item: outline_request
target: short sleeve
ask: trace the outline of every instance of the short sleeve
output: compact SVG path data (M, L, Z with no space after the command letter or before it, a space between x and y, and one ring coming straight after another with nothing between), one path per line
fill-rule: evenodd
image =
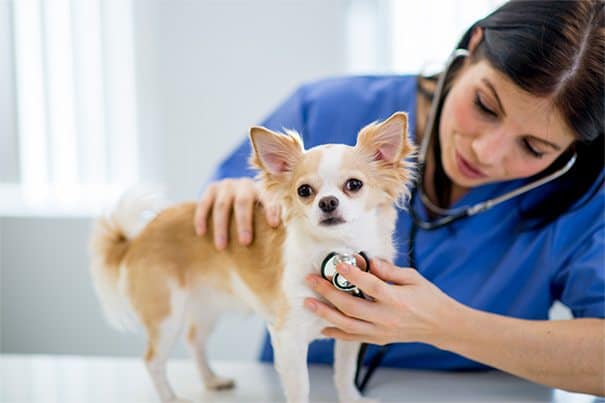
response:
M574 317L588 317L605 318L605 227L602 219L598 226L591 231L582 241L576 251L566 261L564 265L554 278L554 285L558 299L572 311Z

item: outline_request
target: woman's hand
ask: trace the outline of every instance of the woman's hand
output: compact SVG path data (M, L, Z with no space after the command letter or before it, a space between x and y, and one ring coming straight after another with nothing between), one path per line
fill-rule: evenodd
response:
M386 262L373 260L370 265L371 273L367 273L350 266L339 264L337 270L366 294L372 297L374 301L361 299L338 290L320 276L311 275L306 278L313 290L329 301L334 307L313 298L307 298L304 303L307 308L334 325L323 330L324 335L339 339L384 344L396 342L424 342L523 378L552 387L605 396L605 366L602 358L605 354L603 339L605 319L583 318L571 320L525 320L481 311L465 306L449 297L413 269L398 268Z
M331 283L316 275L307 276L307 280L312 289L331 303L333 307L314 298L308 298L304 301L306 307L334 325L323 330L325 336L334 338L367 342L380 345L396 342L408 342L415 341L436 344L447 332L449 320L459 304L421 276L415 269L399 268L385 261L372 260L369 273L345 264L339 264L336 270L374 300L365 300L335 289Z
M274 227L278 226L280 222L280 206L263 199L256 187L255 181L247 177L237 179L226 179L212 183L206 190L198 202L194 219L195 232L200 236L206 234L208 220L212 219L214 242L218 250L225 249L229 241L228 237L230 221L233 215L236 222L239 244L246 245L252 243L254 207L255 203L259 201L265 206L266 217L269 224Z

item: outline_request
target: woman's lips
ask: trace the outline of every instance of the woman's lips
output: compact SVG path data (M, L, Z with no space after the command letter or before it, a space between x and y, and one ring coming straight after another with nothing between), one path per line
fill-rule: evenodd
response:
M456 151L456 160L458 169L462 175L470 179L480 179L488 176L471 164L465 159Z

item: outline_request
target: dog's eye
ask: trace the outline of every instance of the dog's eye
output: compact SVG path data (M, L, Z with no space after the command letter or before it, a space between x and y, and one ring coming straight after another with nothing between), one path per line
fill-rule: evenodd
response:
M359 191L362 187L363 186L363 182L357 179L353 178L346 180L345 187L345 189L350 192L355 192Z
M306 198L311 196L313 194L313 190L310 185L304 184L300 186L299 186L297 190L298 195L302 198Z

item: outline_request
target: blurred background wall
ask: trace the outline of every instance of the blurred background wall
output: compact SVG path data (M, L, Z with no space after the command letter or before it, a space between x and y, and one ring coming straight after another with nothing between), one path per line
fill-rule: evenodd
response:
M347 2L343 0L321 1L179 1L147 0L132 2L133 63L136 104L137 140L138 176L142 182L162 185L172 200L195 199L216 162L244 137L247 127L258 122L302 81L344 73L346 69L345 23ZM9 204L0 221L1 297L1 352L71 353L137 355L143 351L142 335L119 334L105 324L93 292L87 268L87 241L91 223L90 215L82 207L64 210L51 194L47 203L39 202L29 212L21 203L11 213ZM222 322L216 340L224 340L209 350L222 358L253 358L262 336L262 324L256 317L237 317ZM2 119L14 135L1 135L3 178L9 182L18 177L18 122L7 93L0 91L3 103L0 112L11 119ZM3 63L3 88L15 88L9 63ZM11 55L10 35L0 35L2 56ZM3 22L11 19L11 3L0 1ZM0 23L0 27L9 33L10 24ZM230 334L227 344L221 334Z
M160 184L172 200L196 199L213 167L245 134L248 127L257 123L301 83L324 77L347 74L417 73L443 61L466 26L501 2L481 0L415 2L379 0L197 0L30 0L16 1L0 0L0 353L46 353L140 355L143 350L143 335L121 334L105 325L88 274L87 242L92 217L132 183ZM211 341L210 358L229 359L255 359L263 334L263 323L255 316L234 315L223 319ZM176 355L184 355L184 349L179 346Z

